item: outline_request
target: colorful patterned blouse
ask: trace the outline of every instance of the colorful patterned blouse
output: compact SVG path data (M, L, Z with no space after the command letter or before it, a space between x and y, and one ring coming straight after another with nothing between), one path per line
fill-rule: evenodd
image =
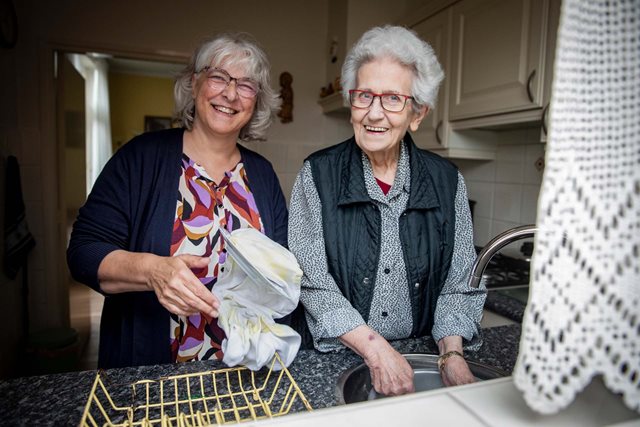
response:
M170 251L171 256L187 254L211 257L209 268L193 272L210 291L216 282L219 267L226 260L226 251L219 232L221 226L230 231L240 228L247 228L251 227L264 232L260 216L250 189L243 163L239 162L231 171L225 172L225 176L218 185L214 182L202 167L183 154L181 167L182 173L179 183L179 190ZM221 343L225 336L216 319L200 314L189 316L170 315L170 333L172 360L179 362L194 360L222 359Z

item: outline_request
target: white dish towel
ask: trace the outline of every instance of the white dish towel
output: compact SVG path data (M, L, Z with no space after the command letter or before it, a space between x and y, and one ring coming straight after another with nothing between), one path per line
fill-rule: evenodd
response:
M265 283L264 279L249 277L232 256L228 256L221 268L217 283L213 286L213 292L220 301L218 323L225 332L227 338L222 342L223 362L229 366L243 365L252 370L258 370L269 363L277 351L286 367L289 366L296 356L300 346L301 338L291 327L276 323L274 319L284 317L295 309L299 301L302 272L293 254L255 229L236 229L231 235L232 242L245 258L269 280ZM277 363L273 368L277 370L281 367Z

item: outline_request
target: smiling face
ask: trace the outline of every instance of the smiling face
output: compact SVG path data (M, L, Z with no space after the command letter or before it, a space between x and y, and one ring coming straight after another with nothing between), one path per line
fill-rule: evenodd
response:
M193 94L195 101L195 114L193 128L201 130L216 137L237 139L241 130L250 120L255 109L257 97L251 98L244 98L238 94L235 80L221 90L213 88L208 84L206 72L194 74L192 82ZM249 77L244 67L240 64L226 65L224 63L217 67L223 69L235 79Z
M408 129L416 131L428 108L422 107L420 113L415 113L411 105L412 101L407 99L405 108L400 112L390 112L383 109L379 97L376 97L370 107L363 109L351 107L351 122L353 126L356 143L369 157L380 154L392 154L398 150L399 143ZM376 59L361 66L357 74L356 89L369 91L382 94L390 93L410 95L414 76L412 71L393 59L384 57Z

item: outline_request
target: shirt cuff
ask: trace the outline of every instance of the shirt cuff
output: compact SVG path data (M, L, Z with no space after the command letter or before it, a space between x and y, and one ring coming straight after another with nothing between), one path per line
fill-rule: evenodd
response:
M341 344L338 338L348 332L366 323L358 311L352 309L342 308L325 313L317 320L313 318L307 313L307 321L314 340L314 346L320 351L328 351L338 349L337 343Z
M482 335L478 324L466 316L458 314L452 314L440 319L435 323L432 332L432 336L436 343L446 336L461 336L463 339L463 345L466 350L475 351L479 349L482 344Z

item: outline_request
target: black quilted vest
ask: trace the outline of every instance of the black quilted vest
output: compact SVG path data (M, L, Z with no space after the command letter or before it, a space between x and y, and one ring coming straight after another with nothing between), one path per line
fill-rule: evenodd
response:
M312 154L309 158L315 184L321 200L325 244L329 270L343 294L360 313L368 320L379 258L381 235L381 223L380 212L367 193L361 158L361 151L353 137L347 141ZM457 169L448 161L434 154L417 148L408 133L404 137L410 158L411 178L410 193L406 209L400 218L399 229L411 301L413 321L412 336L430 335L437 301L450 267L454 240L455 212L454 201L458 183Z

